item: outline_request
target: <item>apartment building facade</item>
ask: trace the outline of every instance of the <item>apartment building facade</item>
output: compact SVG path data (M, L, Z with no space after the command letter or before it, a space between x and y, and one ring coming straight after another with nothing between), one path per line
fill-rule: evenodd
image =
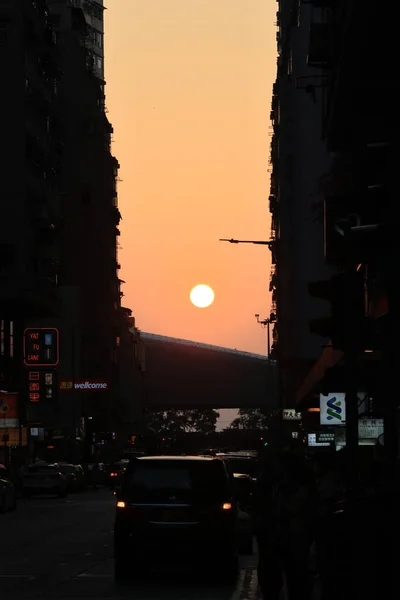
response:
M312 14L311 6L294 0L281 0L278 5L277 20L277 42L278 48L277 75L273 90L271 113L273 132L271 143L271 183L270 198L272 253L273 268L270 286L273 303L272 310L276 316L273 336L274 340L274 356L278 361L280 372L280 385L281 403L283 407L294 407L296 403L296 390L319 355L323 344L329 342L310 332L309 320L325 310L324 303L309 298L308 285L311 280L328 277L333 270L324 260L324 244L323 199L321 194L320 183L329 167L330 157L322 137L322 118L323 90L321 84L322 71L319 65L313 63L309 54L309 31Z
M395 19L390 20L376 3L362 6L354 1L312 0L306 4L295 0L281 0L278 13L278 68L271 113L274 125L274 136L271 148L272 173L270 202L275 243L272 249L276 270L271 281L277 306L275 352L280 363L283 402L300 408L318 407L320 392L346 392L347 418L356 433L360 410L358 399L360 392L367 401L361 405L370 415L385 419L385 448L392 457L397 453L398 403L394 395L398 357L398 269L399 247L394 202L396 161L395 138L398 127L396 100L395 58L387 50L387 40L395 37ZM318 293L310 294L313 284L336 281L335 275L344 276L345 286L336 293L335 301ZM325 327L315 328L315 319L327 317L333 305L336 317L329 336ZM292 367L290 358L294 358L298 371Z
M1 99L3 112L8 115L5 138L9 152L0 168L3 174L0 206L1 284L0 312L3 347L1 359L2 388L19 392L20 426L35 432L36 439L30 440L31 453L53 449L52 455L79 455L92 450L97 438L112 432L116 435L122 424L119 409L122 371L119 362L124 359L119 348L119 340L128 334L129 324L121 318L121 284L117 252L118 226L121 216L118 206L117 182L119 165L111 150L112 127L106 116L103 72L93 62L93 38L87 19L91 19L102 33L100 3L86 2L81 6L69 0L32 0L28 2L1 2L0 7L0 57L11 91ZM36 367L25 360L24 347L34 350L26 336L52 334L57 344L57 357ZM30 380L32 371L49 380L52 373L53 387L36 390L39 384ZM30 356L33 361L36 355L32 350Z

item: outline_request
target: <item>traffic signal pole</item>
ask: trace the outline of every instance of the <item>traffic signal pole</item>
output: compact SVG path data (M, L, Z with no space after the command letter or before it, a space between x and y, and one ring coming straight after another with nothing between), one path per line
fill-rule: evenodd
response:
M349 493L354 487L358 478L358 444L359 440L358 431L358 385L360 344L362 333L360 325L362 321L361 316L358 312L359 305L357 301L359 274L356 267L352 263L348 264L345 272L346 282L345 290L347 297L347 307L344 354L345 374L346 425L346 471Z

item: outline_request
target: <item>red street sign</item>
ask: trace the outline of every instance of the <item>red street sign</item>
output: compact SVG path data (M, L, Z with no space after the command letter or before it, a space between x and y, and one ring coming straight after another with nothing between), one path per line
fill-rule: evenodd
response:
M27 328L24 332L23 342L24 360L25 365L37 367L52 366L56 366L59 361L59 331L55 328Z

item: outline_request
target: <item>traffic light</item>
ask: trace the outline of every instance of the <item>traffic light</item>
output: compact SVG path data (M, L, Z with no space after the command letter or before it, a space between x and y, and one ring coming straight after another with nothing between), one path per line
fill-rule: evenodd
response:
M332 347L339 350L345 350L349 341L354 342L355 335L360 347L364 345L363 334L363 329L365 318L365 301L364 278L363 273L355 272L350 274L340 273L328 280L314 281L308 284L309 294L313 297L329 302L330 311L326 316L310 320L309 324L310 332L331 340Z
M371 143L358 146L350 153L338 153L333 160L331 175L333 181L324 194L324 238L325 258L328 263L343 264L351 256L355 264L366 262L375 257L377 252L385 243L384 231L389 203L390 174L395 172L393 152L389 143Z

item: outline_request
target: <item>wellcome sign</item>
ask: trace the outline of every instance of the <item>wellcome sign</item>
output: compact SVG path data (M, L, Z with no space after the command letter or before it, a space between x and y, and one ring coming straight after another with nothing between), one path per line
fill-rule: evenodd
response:
M87 380L77 380L74 382L71 380L61 380L59 386L60 391L108 391L109 387L108 382L101 380L85 379Z

